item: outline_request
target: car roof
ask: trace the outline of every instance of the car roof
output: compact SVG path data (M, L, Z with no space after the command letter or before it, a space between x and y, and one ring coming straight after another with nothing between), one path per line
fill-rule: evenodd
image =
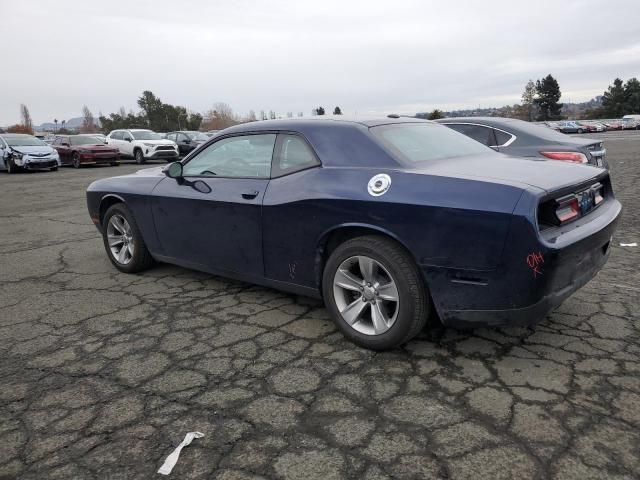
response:
M586 140L569 137L550 128L542 124L534 123L518 119L499 117L451 117L436 120L437 123L468 123L488 126L500 129L517 137L517 142L522 145L546 143L557 143L581 145L588 143L593 143L593 140ZM568 122L564 121L559 123Z
M373 117L352 117L341 115L333 116L329 115L324 116L300 117L283 119L265 120L246 123L241 124L222 130L223 133L239 131L272 130L294 131L311 128L334 127L342 125L347 126L359 126L370 127L390 124L413 123L434 123L430 121L413 117L383 117L379 116Z
M12 133L2 133L4 134L0 134L0 136L4 138L13 137L13 138L18 137L31 137L35 136L30 134Z

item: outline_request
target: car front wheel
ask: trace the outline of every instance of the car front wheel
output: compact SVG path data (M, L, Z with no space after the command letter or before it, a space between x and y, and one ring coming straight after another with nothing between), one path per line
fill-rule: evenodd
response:
M75 154L74 152L72 159L72 163L73 167L77 169L81 168L81 162L79 154L76 152Z
M8 158L6 161L6 165L7 171L10 174L17 173L19 170L19 168L15 163L12 158Z
M134 154L135 160L137 164L141 164L145 163L145 159L142 150L138 149L137 149Z
M400 245L384 237L376 236L366 236L349 240L336 248L327 262L323 275L323 292L326 305L338 327L348 339L363 347L375 350L383 350L393 348L409 341L425 326L429 312L429 299L414 260Z
M107 255L116 268L125 273L135 273L149 268L153 263L153 259L148 250L133 216L128 207L122 203L117 203L109 208L105 214L102 225L103 239Z

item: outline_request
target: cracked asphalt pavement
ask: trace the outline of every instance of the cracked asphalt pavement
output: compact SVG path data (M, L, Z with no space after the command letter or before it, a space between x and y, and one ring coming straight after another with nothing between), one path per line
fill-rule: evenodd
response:
M85 206L85 188L94 179L137 170L135 165L0 176L0 479L159 479L156 470L189 430L206 434L184 449L171 476L182 479L303 479L546 478L569 479L638 478L640 467L640 247L619 247L619 242L640 242L640 131L604 134L616 193L625 208L606 269L535 328L427 331L403 348L381 354L363 350L342 339L320 302L163 264L137 276L118 273L109 262Z

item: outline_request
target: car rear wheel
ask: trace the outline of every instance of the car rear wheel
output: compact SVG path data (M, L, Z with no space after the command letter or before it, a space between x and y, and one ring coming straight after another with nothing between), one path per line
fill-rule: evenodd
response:
M113 162L111 162L110 165L113 166L119 166L120 164L119 162L115 161Z
M105 214L102 225L104 245L110 260L116 268L125 273L135 273L149 268L154 262L145 244L140 231L130 210L124 203L117 203L109 208Z
M376 236L365 236L350 240L340 245L332 253L323 271L323 291L325 303L338 327L348 339L363 347L375 350L382 350L396 347L412 339L426 324L429 312L429 300L414 260L400 245L384 237Z
M145 163L145 160L144 155L141 149L136 149L134 153L134 157L137 164L141 164Z
M577 132L578 134L582 134L583 133L583 129L578 129Z
M77 169L81 168L81 162L79 154L76 152L75 152L72 157L72 163L73 167Z

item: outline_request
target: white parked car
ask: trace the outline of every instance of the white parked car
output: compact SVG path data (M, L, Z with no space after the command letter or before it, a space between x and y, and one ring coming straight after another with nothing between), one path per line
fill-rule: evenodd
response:
M124 157L134 158L139 165L151 159L163 159L169 162L176 161L179 157L179 153L178 148L175 142L165 139L159 134L147 129L127 129L123 130L113 130L106 138L106 143L118 148L121 156Z

